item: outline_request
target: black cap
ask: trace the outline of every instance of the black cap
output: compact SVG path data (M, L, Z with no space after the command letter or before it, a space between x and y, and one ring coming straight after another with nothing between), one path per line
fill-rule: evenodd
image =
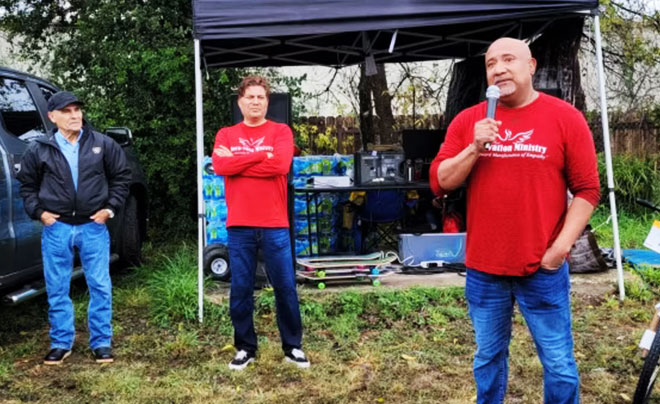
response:
M59 91L51 96L48 102L47 106L49 112L61 109L71 104L85 105L84 103L78 99L75 95L69 92L65 91Z

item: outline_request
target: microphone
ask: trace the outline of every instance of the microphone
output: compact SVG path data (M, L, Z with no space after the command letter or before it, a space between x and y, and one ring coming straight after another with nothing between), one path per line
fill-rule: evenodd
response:
M496 85L491 85L486 89L487 108L487 112L486 117L494 120L496 107L500 96L500 88ZM483 146L488 150L490 149L491 143L487 141Z

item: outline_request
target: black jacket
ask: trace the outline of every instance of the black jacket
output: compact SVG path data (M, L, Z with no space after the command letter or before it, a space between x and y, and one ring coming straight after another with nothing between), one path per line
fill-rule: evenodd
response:
M124 203L129 191L131 176L124 152L115 141L85 125L80 139L78 184L77 191L74 186L69 164L57 144L54 136L56 128L49 137L36 139L22 157L20 170L16 178L21 182L20 193L24 200L25 210L31 218L39 221L44 210L61 215L59 221L71 224L80 224L90 222L89 217L101 209L110 208L116 213Z

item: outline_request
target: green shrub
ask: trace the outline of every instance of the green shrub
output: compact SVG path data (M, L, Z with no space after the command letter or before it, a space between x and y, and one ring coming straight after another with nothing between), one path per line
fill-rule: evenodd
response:
M623 281L624 285L626 296L632 299L638 300L647 303L651 302L654 296L653 293L645 283L637 279Z
M168 327L181 323L196 324L198 319L197 270L197 251L195 246L184 243L163 248L162 254L152 257L152 263L138 267L135 274L130 276L123 286L139 296L134 296L138 301L149 304L152 321L161 326ZM215 304L205 301L204 308L204 325L213 328L222 335L231 335L233 331L230 319L228 303ZM212 281L206 277L205 288ZM126 310L126 297L118 301L122 301ZM262 303L267 307L271 303ZM267 296L264 301L268 300Z
M615 189L615 194L618 210L634 213L639 213L647 210L635 203L635 198L642 198L654 202L660 202L660 175L658 172L658 156L639 157L621 154L612 156L613 173ZM605 161L603 153L600 153L598 157L598 165L600 180L602 200L606 205L608 202L608 194Z
M165 326L184 321L194 321L197 317L197 272L195 256L193 249L185 245L172 256L163 256L162 267L151 267L142 269L150 271L147 280L147 284L152 304L153 319L157 324Z
M620 244L623 249L634 249L643 248L642 245L652 225L654 218L660 217L660 214L648 212L630 212L624 209L618 208L617 212L618 214L619 234ZM592 216L590 222L598 243L602 247L613 247L613 231L610 219L610 212L609 201L600 204ZM618 199L617 206L619 206Z

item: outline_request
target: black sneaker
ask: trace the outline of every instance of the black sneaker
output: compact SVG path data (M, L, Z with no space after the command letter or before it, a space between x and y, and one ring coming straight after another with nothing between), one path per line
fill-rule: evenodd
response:
M99 363L111 363L115 360L112 354L112 351L110 347L100 347L93 350L94 357L96 362Z
M245 350L239 350L236 354L233 360L228 365L230 369L235 370L243 370L247 365L255 360L255 354L249 352Z
M54 348L56 349L51 349L44 359L44 365L57 365L62 364L65 359L71 355L71 350L60 348Z
M302 350L295 348L285 353L285 361L293 363L300 368L310 368L310 363Z

